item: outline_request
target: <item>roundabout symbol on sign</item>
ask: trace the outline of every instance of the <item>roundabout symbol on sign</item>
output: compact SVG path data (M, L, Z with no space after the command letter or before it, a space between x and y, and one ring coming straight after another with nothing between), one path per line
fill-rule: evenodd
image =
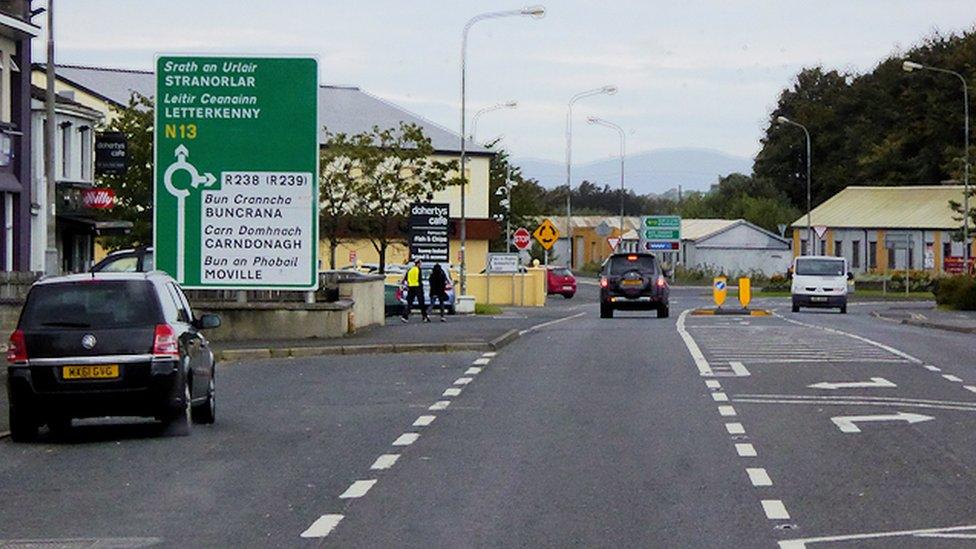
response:
M202 185L206 187L212 186L216 181L215 177L210 173L200 174L195 166L186 161L189 152L185 145L181 144L175 148L176 161L167 168L164 174L164 185L167 191L177 199L177 282L185 282L185 200L190 194L190 190L185 188L178 188L173 182L173 175L179 171L186 171L190 176L190 184L194 189Z

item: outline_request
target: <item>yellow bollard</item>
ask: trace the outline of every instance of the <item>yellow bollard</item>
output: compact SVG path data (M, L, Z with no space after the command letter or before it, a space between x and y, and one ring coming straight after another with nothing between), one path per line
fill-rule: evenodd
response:
M738 283L738 298L740 303L743 308L747 308L751 300L751 282L749 278L739 278Z
M716 306L720 308L725 301L727 293L727 278L724 276L718 276L713 279L713 298Z

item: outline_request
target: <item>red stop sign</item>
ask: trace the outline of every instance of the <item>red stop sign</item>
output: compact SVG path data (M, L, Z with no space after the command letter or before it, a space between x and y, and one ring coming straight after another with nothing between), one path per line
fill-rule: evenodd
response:
M513 243L517 249L522 250L528 249L531 244L531 235L529 231L523 227L516 230L513 235Z

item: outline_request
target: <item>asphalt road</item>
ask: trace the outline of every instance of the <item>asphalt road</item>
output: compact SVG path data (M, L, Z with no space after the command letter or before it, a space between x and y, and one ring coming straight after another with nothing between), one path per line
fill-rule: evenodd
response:
M619 313L615 319L598 319L594 286L583 286L577 299L552 301L568 320L543 325L491 357L478 354L346 356L238 363L220 369L218 423L183 438L165 438L150 424L85 422L66 439L23 445L0 439L0 540L84 540L78 544L187 546L466 547L606 546L671 547L965 547L976 541L976 371L972 363L972 336L888 323L870 316L871 304L851 305L849 315L814 311L790 313L785 300L771 300L781 317L682 317L679 312L705 302L700 289L674 291L671 319L657 320L652 313Z

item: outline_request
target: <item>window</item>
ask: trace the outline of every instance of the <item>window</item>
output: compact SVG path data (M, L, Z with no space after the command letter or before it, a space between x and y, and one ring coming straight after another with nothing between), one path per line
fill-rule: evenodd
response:
M178 309L178 320L182 322L188 323L192 321L192 313L187 302L175 285L171 283L167 284L167 288Z
M824 240L819 240L819 250L818 255L826 255L826 241Z
M893 249L888 249L887 258L888 258L887 265L888 269L896 269L896 258L897 250Z
M860 261L861 252L860 247L860 240L852 240L852 247L851 268L861 268Z
M910 246L907 250L907 263L906 268L911 270L914 266L914 248Z
M825 259L801 258L796 261L796 275L803 275L830 276L837 276L844 275L844 261L839 259Z
M806 239L802 239L801 242L801 246L800 255L807 255L808 244Z
M834 255L838 257L844 257L843 248L843 240L835 240L834 245Z
M943 258L950 257L952 256L952 246L951 242L945 242L942 244L943 250Z
M655 257L648 255L641 255L633 254L631 255L615 255L610 260L607 274L614 275L621 275L633 270L637 270L643 272L657 272L657 263Z
M155 325L157 310L153 303L153 293L149 284L143 281L86 281L79 282L37 285L30 293L21 320L21 326L25 329L37 329L43 326L77 328L107 328Z
M876 269L878 265L877 262L877 243L869 240L868 245L868 269Z
M62 169L61 172L62 178L66 179L70 177L71 147L71 133L70 129L72 124L69 122L64 122L59 125L62 131L61 156Z
M81 179L88 181L92 179L92 153L93 149L92 134L92 128L89 126L81 126L79 130L81 141Z

